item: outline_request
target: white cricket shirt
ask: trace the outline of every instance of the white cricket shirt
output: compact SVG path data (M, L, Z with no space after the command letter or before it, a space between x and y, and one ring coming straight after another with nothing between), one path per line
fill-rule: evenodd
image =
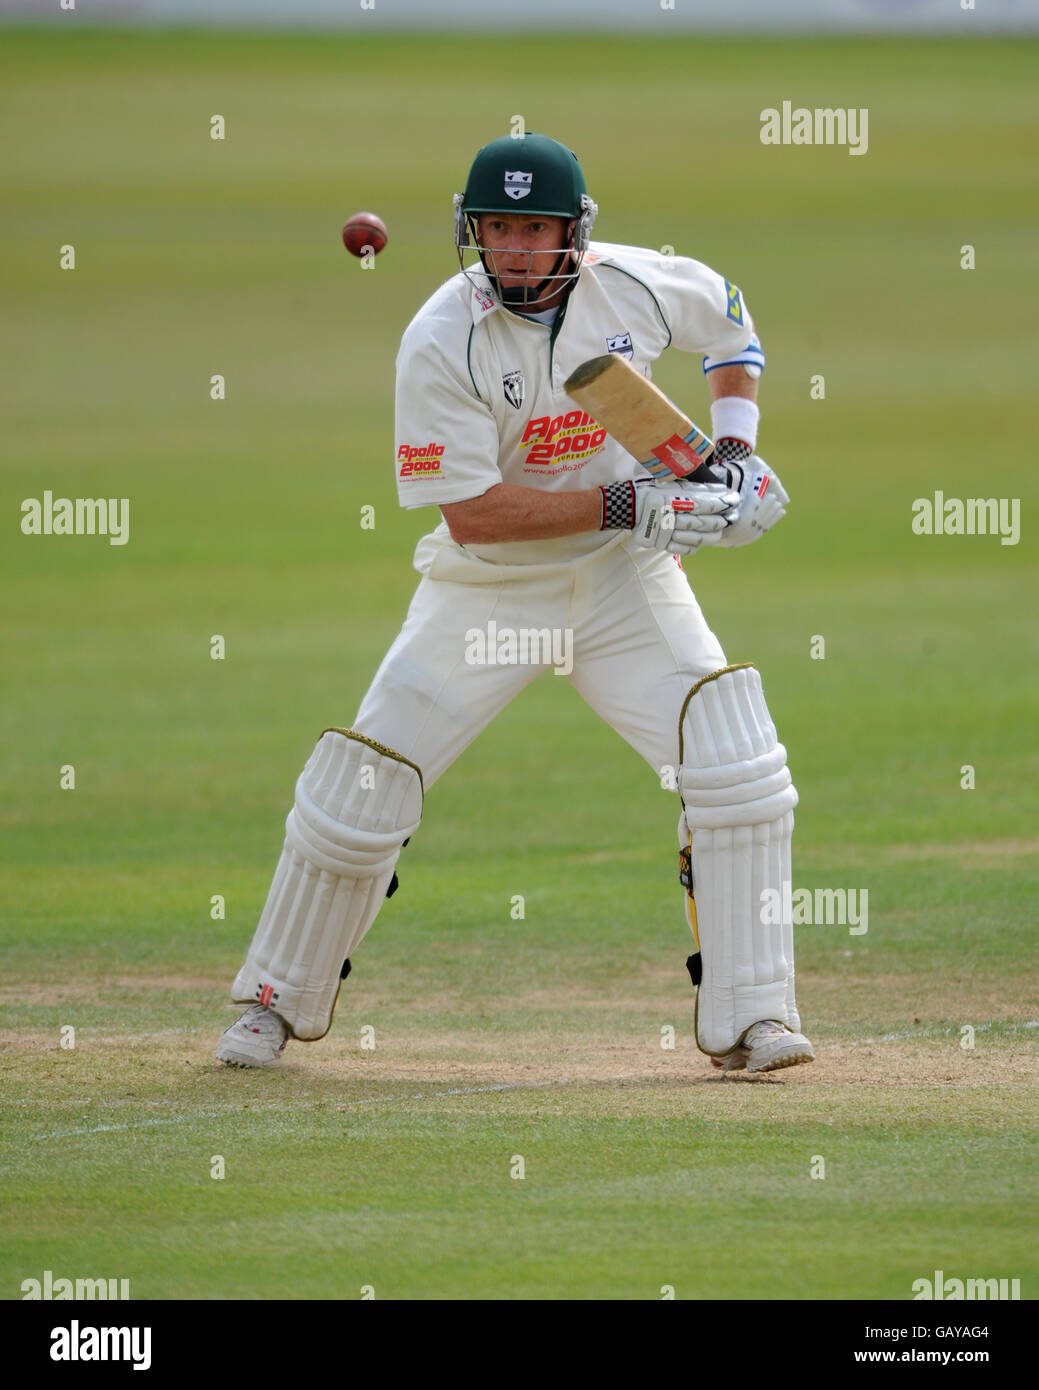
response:
M625 450L566 396L562 384L581 362L607 352L618 351L646 376L666 347L723 358L746 349L755 329L739 289L697 260L635 247L593 242L561 316L550 328L502 307L482 275L476 284L459 272L428 300L405 330L397 360L395 453L399 499L405 509L476 498L500 482L554 491L588 488L647 474ZM610 540L614 532L590 532L562 538L464 547L469 553L500 564L551 563L587 553Z

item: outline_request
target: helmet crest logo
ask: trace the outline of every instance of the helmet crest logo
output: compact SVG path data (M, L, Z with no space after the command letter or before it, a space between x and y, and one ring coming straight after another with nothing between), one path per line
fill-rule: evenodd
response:
M532 190L532 172L514 171L505 170L504 191L511 199L519 200L529 195Z

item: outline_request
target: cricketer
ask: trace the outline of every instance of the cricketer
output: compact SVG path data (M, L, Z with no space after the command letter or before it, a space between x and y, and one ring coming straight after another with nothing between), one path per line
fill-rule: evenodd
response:
M414 552L420 580L404 624L379 668L350 728L325 729L298 781L273 884L231 996L249 1006L221 1037L216 1057L243 1068L276 1064L290 1040L313 1041L327 1034L349 961L397 883L398 856L421 823L424 793L525 685L558 663L560 633L566 633L567 677L586 702L660 774L671 767L679 799L679 875L695 948L689 958L698 1047L727 1070L771 1071L814 1059L796 1007L792 923L760 908L789 882L795 789L754 666L729 664L691 589L680 560L704 546L737 547L758 540L783 516L787 493L756 451L763 352L741 291L696 259L590 240L597 211L575 154L546 135L499 138L479 151L454 206L459 270L421 308L404 333L396 365L396 470L402 507L438 506L442 520ZM564 392L564 383L580 364L606 353L621 354L644 376L667 348L699 355L709 384L715 452L706 478L653 477ZM503 634L544 633L550 640L502 645Z

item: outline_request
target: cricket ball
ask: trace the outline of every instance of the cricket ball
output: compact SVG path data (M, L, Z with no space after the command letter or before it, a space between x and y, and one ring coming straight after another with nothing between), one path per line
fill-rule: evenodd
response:
M387 229L382 219L372 212L359 212L350 217L343 227L342 238L345 247L352 254L359 257L368 249L375 255L384 248L388 239Z

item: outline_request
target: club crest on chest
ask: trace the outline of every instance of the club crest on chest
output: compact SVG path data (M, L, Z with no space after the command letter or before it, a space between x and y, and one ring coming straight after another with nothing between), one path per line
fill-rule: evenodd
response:
M524 397L524 383L523 374L519 369L504 374L502 380L504 394L507 402L517 410L521 408Z
M607 352L615 353L629 360L633 358L633 346L631 333L626 333L606 338Z

